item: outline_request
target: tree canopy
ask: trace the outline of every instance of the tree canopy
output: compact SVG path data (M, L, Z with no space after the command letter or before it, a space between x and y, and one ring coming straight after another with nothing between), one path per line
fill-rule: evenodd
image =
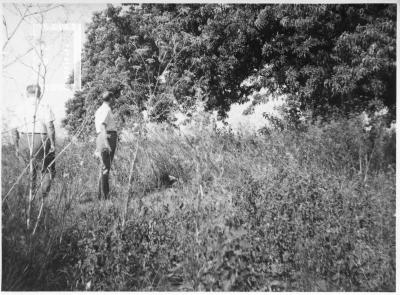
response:
M289 95L291 101L299 104L302 109L311 109L315 115L325 115L330 111L337 111L347 113L360 109L379 107L382 103L394 111L396 96L395 88L396 78L396 58L395 54L396 46L396 20L395 5L345 5L295 5L267 6L259 15L257 21L258 28L264 32L263 41L263 63L268 66L263 69L261 83L272 91L278 89Z
M256 4L146 4L139 7L135 5L114 6L110 5L103 11L94 15L86 31L87 39L84 47L82 69L83 90L75 95L67 104L67 116L63 123L71 133L75 131L85 116L91 116L99 103L99 94L106 89L110 90L116 95L115 106L119 119L124 123L136 118L142 110L147 110L152 120L158 121L170 120L169 114L174 110L189 111L198 99L205 101L207 110L217 110L221 116L225 116L231 104L245 102L251 93L265 87L272 93L287 94L289 106L312 111L313 115L327 116L333 112L346 114L363 109L374 109L385 105L394 114L396 98L396 5L392 4L264 5Z

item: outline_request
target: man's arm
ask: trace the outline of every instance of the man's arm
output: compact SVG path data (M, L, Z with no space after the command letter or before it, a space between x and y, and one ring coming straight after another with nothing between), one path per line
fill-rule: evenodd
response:
M51 151L54 152L55 150L55 129L53 121L50 121L46 126L47 129L47 133L51 143Z
M101 133L102 137L104 140L104 145L107 149L111 150L110 146L107 139L108 137L106 130L106 123L103 122L101 125Z
M18 154L19 144L19 133L17 129L18 128L13 128L11 132L12 132L12 140L16 151Z
M55 117L53 112L50 106L46 104L47 112L45 116L47 119L47 124L45 124L47 131L48 136L50 140L51 146L51 152L55 152L55 129L54 125Z

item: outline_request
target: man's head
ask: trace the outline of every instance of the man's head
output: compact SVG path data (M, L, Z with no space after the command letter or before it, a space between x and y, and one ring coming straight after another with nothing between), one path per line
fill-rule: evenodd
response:
M28 85L26 89L27 95L29 97L34 97L39 98L41 94L41 90L39 85L35 84L31 84L33 85Z
M111 101L112 97L112 93L109 91L104 91L102 94L102 100L103 102L107 102L109 103Z

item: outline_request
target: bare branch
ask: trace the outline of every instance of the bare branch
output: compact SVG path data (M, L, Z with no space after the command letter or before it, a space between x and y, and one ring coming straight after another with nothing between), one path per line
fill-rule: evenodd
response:
M14 58L14 60L8 63L3 66L3 69L5 69L11 65L18 61L25 56L30 53L33 49L33 47L30 48L24 53Z
M21 60L19 60L20 63L26 67L32 70L35 74L39 74L37 70L38 69L36 69L30 65L27 64Z
M8 36L8 29L6 21L4 15L3 16L3 23L5 27L6 38L8 38L9 34Z
M24 13L21 12L17 5L14 4L15 9L17 10L20 16L20 19L10 35L9 36L7 32L7 37L5 42L4 43L3 48L3 52L7 46L12 38L15 34L23 22L26 22L27 17L32 17L36 18L37 14L43 16L43 14L60 7L65 7L61 4L52 6L46 9L42 9L32 12L30 12L31 5L24 5L25 9ZM7 26L5 18L3 16L3 22L7 30Z
M12 37L13 37L22 23L26 17L26 14L28 10L28 6L25 10L24 14L21 14L22 13L18 10L20 14L21 16L20 20L19 21L10 35L7 35L7 38L3 46L3 51L7 46ZM6 21L4 18L4 23L6 27Z
M13 6L17 11L20 16L20 17L24 17L24 16L28 11L30 6L29 5L23 6L25 7L25 11L24 14L22 13L18 6L19 5L13 4Z
M24 18L21 18L12 32L8 37L7 35L7 38L3 46L3 51L4 51L12 37L13 37L24 20Z
M60 4L58 5L56 5L51 7L47 9L37 11L26 15L26 17L29 17L35 15L40 15L38 14L43 15L45 13L60 7L64 7L64 5Z

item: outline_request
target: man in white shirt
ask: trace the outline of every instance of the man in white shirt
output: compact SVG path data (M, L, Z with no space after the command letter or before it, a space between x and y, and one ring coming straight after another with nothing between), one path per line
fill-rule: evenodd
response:
M39 85L30 85L26 88L27 96L27 101L21 110L17 111L14 124L12 131L12 137L17 156L23 158L28 166L31 155L32 159L33 169L31 179L33 185L34 193L36 193L37 170L39 169L43 176L40 186L40 192L42 197L46 197L50 189L52 180L55 176L55 141L54 114L49 106L40 103L40 97L41 91Z
M102 99L103 103L95 113L95 126L97 135L96 146L96 152L100 158L101 166L98 187L98 196L100 200L102 198L109 199L109 174L116 147L117 139L116 122L109 104L112 96L111 92L105 91L102 95Z

